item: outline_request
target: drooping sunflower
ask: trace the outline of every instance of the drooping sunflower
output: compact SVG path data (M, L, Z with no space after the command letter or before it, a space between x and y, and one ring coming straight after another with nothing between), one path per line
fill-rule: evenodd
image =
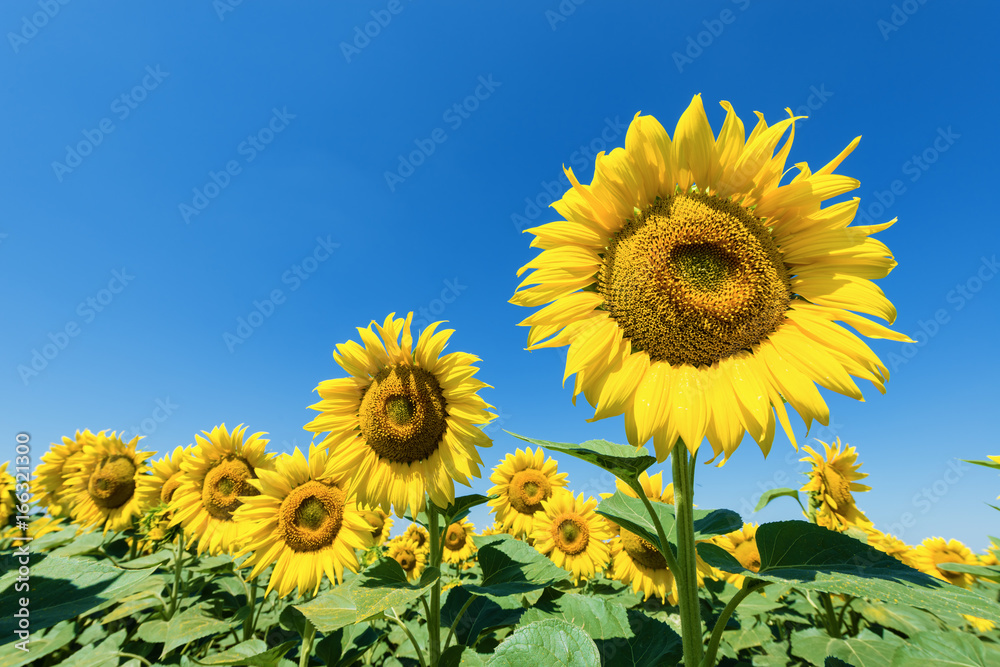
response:
M870 236L894 223L849 227L858 207L858 199L821 208L823 202L858 187L856 179L832 173L858 144L858 139L814 174L804 161L795 165L799 172L788 184L780 185L794 136L795 116L768 127L762 116L749 138L729 102L720 103L728 113L718 137L714 136L699 96L695 96L678 123L672 140L656 118L635 114L623 147L597 156L593 181L585 186L566 168L571 187L553 206L564 219L528 230L542 252L518 272L533 269L510 302L527 307L548 305L520 323L530 327L528 349L569 345L564 380L575 373L574 400L581 392L596 409L594 420L624 413L628 441L639 446L652 438L658 460L665 460L679 437L694 452L706 435L716 455L728 460L747 431L767 455L779 421L794 445L795 439L783 402L788 401L806 423L828 424L829 411L814 383L860 400L863 396L850 376L869 379L881 392L889 371L859 338L834 322L850 325L865 337L910 340L856 313L878 316L892 323L896 310L870 279L885 277L896 264L887 247ZM790 135L775 155L775 150L787 131Z
M758 524L744 523L742 528L727 534L714 537L709 541L723 548L737 559L744 568L753 572L758 572L761 564L760 556L756 542L756 535ZM716 571L716 577L729 582L740 588L744 585L745 575Z
M518 450L513 454L508 454L493 470L490 479L495 485L489 491L489 495L497 497L488 501L497 523L501 525L504 531L518 538L532 533L534 514L541 509L541 502L551 497L554 490L567 486L567 473L558 473L558 463L550 457L546 461L542 448Z
M967 589L972 587L976 577L970 574L939 569L938 565L942 563L957 563L969 565L979 565L978 560L968 547L956 539L946 540L939 537L926 538L920 545L914 548L910 555L910 566L937 578Z
M316 594L325 575L333 583L342 583L345 568L355 573L360 568L355 549L366 549L373 544L372 527L350 493L348 476L330 477L326 475L328 453L314 444L310 448L308 461L297 446L292 453L277 457L274 470L257 468L257 479L247 481L258 493L243 495L243 504L234 511L233 518L247 540L237 556L251 554L241 566L252 566L251 578L256 577L271 564L275 566L269 580L267 591L276 590L280 598L289 595L297 588L300 596Z
M549 499L541 501L542 508L535 514L531 536L534 548L548 557L557 565L571 572L573 583L592 578L597 573L605 569L610 559L610 548L606 541L612 537L612 532L606 520L595 512L597 501L592 498L585 499L582 493L575 499L570 491L558 488Z
M0 465L0 529L5 527L10 519L15 513L17 504L15 496L16 480L7 470L10 462L8 461Z
M170 525L181 525L187 538L198 541L197 552L201 554L207 551L212 555L232 552L239 546L240 530L232 515L242 504L241 496L257 495L258 491L248 481L258 477L260 470L274 470L273 455L264 451L268 442L260 432L245 437L246 428L241 424L230 434L224 423L208 431L203 431L205 437L196 434L196 443L189 457L184 457L181 464L180 484L173 493L169 507L172 514Z
M50 449L41 457L42 463L36 467L32 484L34 501L46 509L52 517L69 517L71 513L69 505L64 502L65 489L64 484L65 472L71 471L75 462L75 457L84 449L85 445L94 443L97 436L88 429L81 431L77 430L73 438L62 436L62 443L52 443Z
M856 507L852 493L869 491L871 487L857 483L857 480L867 477L867 473L857 472L861 464L856 462L858 455L854 447L843 446L838 437L833 446L820 442L825 449L825 457L808 446L803 448L810 455L799 460L811 463L813 469L808 473L810 481L799 490L810 493L811 507L815 512L815 520L818 525L842 532L853 526L864 529L873 523Z
M108 435L105 431L101 431L73 457L73 465L64 467L65 491L58 498L58 502L71 507L72 521L84 527L103 527L103 532L124 530L132 526L133 519L142 513L136 487L138 482L148 469L146 462L154 453L135 450L141 436L135 437L126 444L115 431Z
M387 546L387 557L395 560L402 568L407 576L408 580L414 581L419 580L426 566L428 551L419 547L411 540L402 535L390 540Z
M469 485L469 477L479 477L482 461L476 448L491 446L491 440L477 425L485 425L496 416L486 411L490 406L475 393L489 386L473 377L479 369L472 365L479 358L461 351L439 356L454 330L435 331L440 322L427 326L414 346L411 330L412 313L397 319L390 314L381 325L373 321L367 329L358 328L363 345L351 341L338 345L333 358L351 377L322 381L317 389L322 401L310 407L322 413L304 427L308 430L327 434L322 442L330 451L331 475L350 470L360 502L402 516L408 508L412 517L424 510L427 495L437 507L446 507L455 500L454 481Z
M443 550L442 561L453 564L460 564L469 559L477 551L471 536L475 535L475 527L466 517L457 522L450 524L445 531L443 537Z

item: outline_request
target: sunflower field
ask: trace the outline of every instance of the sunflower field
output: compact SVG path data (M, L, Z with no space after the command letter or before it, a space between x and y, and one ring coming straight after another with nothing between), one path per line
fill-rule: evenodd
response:
M696 95L670 135L653 116L635 114L622 147L598 156L590 185L565 169L571 186L552 207L564 218L529 230L540 253L525 266L512 303L537 309L526 317L529 348L568 347L564 373L595 410L594 419L624 415L622 444L595 439L575 445L510 434L524 444L486 471L487 426L496 416L479 393L485 389L474 354L445 350L454 331L433 322L414 337L413 313L372 322L333 352L344 376L320 382L309 448L276 455L264 433L220 424L195 436L194 443L160 455L115 432L82 430L52 445L29 475L22 456L2 468L3 607L1 665L339 665L568 665L1000 665L1000 541L978 555L955 539L929 538L914 546L880 530L855 503L867 491L856 448L837 440L801 446L809 471L799 487L771 489L759 502L799 503L802 519L747 524L736 511L696 506L694 478L699 456L723 465L747 436L767 455L779 428L796 444L788 408L807 423L829 421L829 411L816 386L861 400L855 377L883 389L889 371L862 338L910 339L866 317L894 318L894 307L874 284L897 264L888 248L873 236L893 224L852 225L859 200L824 205L858 184L836 171L858 140L816 171L798 161L794 178L782 185L798 116L768 125L762 115L750 134L729 102L723 127L714 132ZM558 461L578 458L616 477L616 485L593 497L577 491ZM494 484L487 495L455 492L483 474ZM494 524L476 528L467 517L476 506L487 505ZM1000 457L974 463L1000 469Z

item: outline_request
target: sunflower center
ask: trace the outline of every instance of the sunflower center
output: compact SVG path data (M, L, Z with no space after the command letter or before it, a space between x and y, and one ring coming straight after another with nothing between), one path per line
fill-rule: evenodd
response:
M340 531L344 519L345 493L341 489L315 481L308 481L294 489L282 502L278 511L278 529L282 539L294 552L310 552L322 549L332 544Z
M662 555L654 545L650 542L629 531L622 528L621 533L622 547L634 562L650 570L657 570L666 569L666 562Z
M589 529L584 518L576 514L564 514L553 522L552 536L556 547L565 554L574 555L581 553L586 549L589 538Z
M623 226L610 242L598 274L598 289L605 299L604 306L630 340L634 351L646 351L652 360L704 367L743 350L747 350L774 332L783 319L791 298L789 275L779 251L764 223L738 204L705 194L688 193L674 195L657 201Z
M135 474L137 469L130 457L122 455L115 455L104 459L96 468L89 478L88 487L88 492L95 504L103 509L115 509L125 504L132 498L135 488Z
M743 567L754 572L758 572L761 564L759 552L756 546L755 540L747 540L736 546L733 554Z
M835 469L831 467L827 467L824 473L828 496L829 494L837 504L837 509L841 511L853 504L853 498L850 489L850 482L841 474Z
M435 377L424 369L400 364L382 369L375 377L363 397L359 413L360 429L368 444L379 457L395 463L411 463L426 459L436 451L440 444L445 431L447 418L446 403L441 389Z
M511 506L521 514L533 515L537 511L542 509L541 502L549 498L552 492L551 484L545 475L536 470L528 469L513 474L508 487L508 495Z
M161 489L160 498L162 503L170 503L174 493L180 485L182 477L182 472L178 471L169 477L164 483Z
M465 546L467 539L466 532L463 526L459 523L452 523L448 528L444 540L444 544L446 548L452 551L459 551Z
M241 458L231 457L220 461L206 475L203 487L202 496L203 504L206 510L212 517L225 521L232 521L232 513L242 504L238 496L254 496L260 493L245 481L256 476L248 463Z

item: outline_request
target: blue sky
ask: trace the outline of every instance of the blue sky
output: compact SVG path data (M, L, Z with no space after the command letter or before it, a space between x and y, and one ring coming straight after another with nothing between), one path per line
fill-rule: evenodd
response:
M343 374L330 352L372 320L412 310L423 320L446 319L455 330L451 346L480 356L485 399L499 409L492 449L481 452L489 467L519 445L504 429L554 441L624 440L621 418L587 424L593 410L560 385L564 355L557 351L524 352L526 330L515 326L529 311L507 303L517 283L515 270L536 254L519 228L558 218L546 204L565 187L561 164L590 181L595 152L623 145L625 127L636 111L653 114L670 130L694 94L701 93L716 131L725 115L717 101L729 99L749 126L755 109L776 122L787 107L811 117L798 126L790 161L822 165L859 134L862 144L839 170L860 180L861 215L900 222L881 234L900 264L880 285L899 310L896 329L923 336L918 346L872 342L892 372L886 396L866 387L866 404L825 392L834 421L809 435L856 445L873 489L857 501L878 526L913 544L929 536L957 537L980 551L1000 528L993 502L1000 490L997 473L958 462L1000 453L994 420L1000 362L991 347L999 319L996 214L989 208L998 175L994 31L1000 12L994 3L876 2L857 5L718 0L668 11L663 3L540 2L527 9L497 2L245 3L222 0L173 5L15 0L0 7L3 152L0 156L0 292L7 316L0 338L0 462L13 455L15 433L29 431L36 462L49 443L82 428L142 431L146 447L165 452L222 422L270 433L275 451L307 446L316 383ZM731 507L753 522L796 517L790 500L752 515L755 496L768 487L803 484L798 456L781 433L766 461L748 440L724 468L700 467L696 503L702 507ZM612 485L601 472L561 457L573 489L595 495Z

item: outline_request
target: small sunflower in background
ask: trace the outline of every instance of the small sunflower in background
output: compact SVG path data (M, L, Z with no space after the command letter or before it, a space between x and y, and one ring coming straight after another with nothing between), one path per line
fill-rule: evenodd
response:
M416 548L423 551L429 551L430 547L430 538L428 530L419 524L415 523L411 523L406 529L402 537L407 540L412 541Z
M978 559L969 548L956 539L948 540L938 537L926 538L920 545L914 548L910 554L910 565L915 568L932 576L963 588L971 588L975 581L975 577L969 574L944 570L937 567L943 563L955 563L969 565L979 565Z
M452 523L446 528L443 538L443 550L442 561L453 564L460 564L469 559L477 551L472 539L475 534L475 527L466 517L458 522Z
M17 502L15 497L16 479L7 471L10 461L0 464L0 529L5 528L11 517L15 515Z
M57 532L64 530L67 526L65 517L61 517L55 518L50 516L34 515L29 518L28 524L27 537L31 540L36 540L47 534ZM7 539L12 539L11 547L15 548L22 545L24 535L23 531L15 525L7 528L0 537Z
M571 188L552 206L564 219L528 230L541 253L519 270L518 276L530 270L510 302L529 308L545 306L519 323L530 327L528 349L568 346L563 382L575 373L574 398L582 392L600 419L624 414L627 440L637 446L652 439L658 461L665 460L679 439L694 452L705 437L725 463L748 432L767 455L779 422L794 445L796 439L784 405L786 400L805 422L829 423L829 410L815 385L858 399L863 397L852 377L869 380L881 392L890 373L860 338L837 323L848 324L864 336L909 342L909 338L864 318L866 314L894 322L896 309L872 280L884 277L897 265L887 246L871 237L895 223L851 227L860 200L822 206L825 201L858 188L859 181L833 172L860 142L856 138L835 158L815 172L804 162L795 163L796 176L782 186L798 117L792 116L769 127L761 115L750 137L729 102L721 102L727 117L715 137L699 96L694 96L671 137L655 118L636 114L628 129L624 147L597 156L592 183L582 185L570 169L565 169Z
M716 536L708 541L717 545L729 552L744 568L753 572L759 572L761 560L756 541L757 524L744 523L742 528L724 535ZM716 571L715 576L731 583L740 588L744 585L745 575Z
M208 432L203 430L204 437L196 435L196 445L192 448L190 457L184 457L181 464L180 484L173 494L169 508L172 513L170 526L181 525L187 537L198 542L197 551L199 555L207 551L212 555L231 553L238 547L241 538L240 530L232 515L242 504L241 497L257 495L259 491L250 484L250 480L257 478L260 470L274 470L273 456L265 451L268 441L259 432L245 437L246 428L241 424L230 434L224 423Z
M427 326L414 346L410 313L403 319L390 314L381 326L375 322L358 331L363 344L350 341L338 345L333 358L351 377L321 382L317 389L322 401L310 407L322 413L304 427L316 433L327 433L322 444L331 451L330 473L351 472L360 502L402 516L408 511L412 517L424 510L427 496L437 507L446 508L455 498L455 481L470 486L469 477L479 477L482 461L476 448L492 446L490 438L477 426L487 424L495 417L476 392L490 386L474 378L478 357L459 351L440 356L453 330L435 331L440 322Z
M65 491L58 501L71 507L72 521L84 527L103 527L104 532L125 530L132 527L133 520L141 515L141 508L136 489L138 482L148 469L146 462L154 453L135 450L141 436L135 437L126 444L114 431L109 436L102 430L81 451L74 455L72 465L64 468Z
M868 545L893 557L905 564L910 564L910 554L913 548L893 535L887 534L871 526L863 529L866 535Z
M96 441L97 436L88 429L83 431L77 430L74 437L62 436L62 443L52 443L49 450L41 456L42 463L36 467L32 485L34 502L47 509L48 513L54 517L70 517L70 505L65 503L65 473L72 470L77 455L82 452L85 446Z
M364 508L362 511L365 521L372 527L371 534L374 546L382 546L387 542L394 522L393 518L387 513L380 508Z
M167 454L151 463L151 474L142 476L137 483L136 491L142 511L147 513L140 524L145 527L147 542L157 542L166 539L169 533L169 505L175 492L179 487L184 474L180 467L185 456L190 456L190 447L177 446L171 453Z
M415 581L419 580L427 564L428 549L418 547L413 540L408 539L404 536L398 536L388 542L386 556L396 561L402 567L409 581Z
M257 493L244 494L242 505L235 510L233 518L242 531L246 542L236 557L250 555L240 566L253 567L249 577L254 578L274 563L266 594L274 589L281 598L290 595L297 587L299 596L315 595L325 575L333 583L342 583L345 569L357 573L359 564L355 550L363 550L373 546L372 527L348 490L348 476L330 477L326 475L328 453L312 444L307 459L298 448L277 458L273 470L257 468L257 479L247 480Z
M498 496L488 501L497 523L504 531L518 538L532 534L535 513L542 509L541 502L551 498L554 491L567 486L567 473L558 473L558 463L550 457L546 461L542 448L518 450L513 454L508 454L493 470L489 480L495 484L489 491L489 496Z
M606 541L612 537L612 531L606 520L595 512L597 501L591 497L585 500L582 493L575 499L570 491L558 488L549 499L541 502L542 508L534 515L533 528L530 536L536 549L548 557L558 566L571 572L574 583L592 578L606 567L610 558L610 549Z
M506 534L502 524L498 523L494 523L492 526L483 529L479 534L481 536L488 536L500 534Z
M815 514L815 524L842 532L853 526L863 529L873 523L856 507L852 493L869 491L871 487L860 484L855 481L868 477L867 473L857 472L862 464L856 463L858 455L855 448L842 445L838 437L833 446L820 442L825 449L825 457L808 446L803 448L810 455L799 460L811 463L813 469L808 473L809 481L799 491L811 493L811 508Z

